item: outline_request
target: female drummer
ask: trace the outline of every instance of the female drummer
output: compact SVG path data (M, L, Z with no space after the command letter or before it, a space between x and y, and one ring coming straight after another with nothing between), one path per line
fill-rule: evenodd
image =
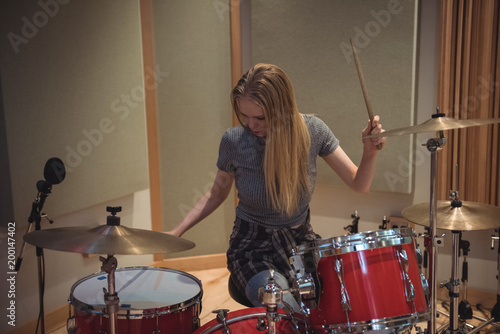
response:
M276 283L286 290L291 282L289 259L296 245L319 238L314 232L310 224L309 207L316 177L316 157L321 156L349 187L355 191L365 193L369 191L374 174L376 157L378 152L377 144L386 142L384 138L364 138L369 135L383 131L378 116L362 131L363 153L359 168L354 164L339 145L338 140L324 122L315 116L302 114L298 111L291 82L281 68L269 64L257 64L240 79L231 94L232 106L241 125L228 129L222 137L217 164L218 169L213 186L186 216L180 224L168 233L180 236L209 215L222 204L229 194L234 180L238 196L236 217L227 255L227 265L236 286L255 306L261 306L258 296L258 289L267 283L270 269L274 269ZM298 304L290 294L286 293L283 300L298 311Z

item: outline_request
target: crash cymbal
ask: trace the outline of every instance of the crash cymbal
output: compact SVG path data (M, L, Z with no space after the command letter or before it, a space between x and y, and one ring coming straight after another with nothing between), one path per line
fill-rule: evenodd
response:
M111 225L104 225L95 227L72 227L48 229L29 233L24 236L25 241L35 246L47 249L69 252L93 254L107 254L111 255L120 254L144 254L171 253L191 249L196 245L193 242L167 234L153 231L129 228L119 225L115 226Z
M391 130L386 131L373 135L368 136L367 138L398 136L429 132L433 132L477 126L489 124L500 123L500 118L476 119L468 119L460 120L448 117L434 117L421 124L413 126Z
M462 201L462 206L457 208L453 208L450 201L438 201L436 209L437 221L436 228L448 230L465 231L495 229L500 227L500 207L491 205L473 202ZM429 220L430 212L430 203L421 203L405 208L402 212L402 216L413 223L424 226L430 226Z

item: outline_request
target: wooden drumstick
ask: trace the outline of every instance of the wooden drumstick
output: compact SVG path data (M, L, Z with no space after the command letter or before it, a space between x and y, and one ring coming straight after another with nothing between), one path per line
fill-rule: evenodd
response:
M357 71L365 103L369 117L370 121L370 125L373 129L373 127L372 123L374 118L370 101L367 94L365 82L363 73L360 61L354 44L352 39L351 37L350 41L353 53L353 56ZM382 143L380 143L376 145L379 150L382 149Z

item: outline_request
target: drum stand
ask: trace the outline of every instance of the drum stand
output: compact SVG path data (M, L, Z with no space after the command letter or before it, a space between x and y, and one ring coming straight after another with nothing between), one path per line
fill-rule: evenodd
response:
M278 285L276 283L274 277L274 270L270 269L270 276L268 282L265 286L259 288L258 296L260 301L266 306L266 316L268 331L266 334L278 334L277 329L277 323L281 320L281 316L278 312L278 305L281 304L289 305L283 301L283 293L291 293L293 289L283 289ZM293 309L290 307L290 314L292 322L294 323L297 334L301 333L298 328L298 325L293 315ZM309 330L306 323L306 334L309 333ZM259 328L265 328L260 324L257 329L262 330Z
M497 271L498 269L497 278L497 299L496 303L491 311L491 319L485 319L474 316L474 318L478 319L484 322L472 330L468 334L473 334L480 331L481 329L490 324L495 326L498 328L500 325L496 323L500 321L500 244L499 246L497 260ZM494 240L500 238L497 236L492 236L492 244L491 249L494 249ZM495 229L495 232L499 233L500 229Z
M497 271L498 269L497 278L497 300L494 306L491 311L491 318L487 320L485 319L479 319L485 321L468 333L473 334L479 331L486 326L491 324L497 326L495 327L500 327L500 325L496 323L500 321L500 244L498 249L497 264ZM491 249L494 249L494 240L498 240L500 236L492 236L492 242ZM495 232L500 233L500 229L495 229ZM477 318L479 317L474 317Z
M484 327L498 320L500 315L500 306L496 311L497 317L493 316L493 309L492 312L492 318L475 328L471 325L465 322L466 319L473 319L472 309L467 300L468 264L466 258L468 254L470 244L467 240L462 240L462 231L452 230L452 260L451 277L448 283L441 283L439 287L445 287L449 290L450 302L450 310L449 314L440 311L440 313L449 317L449 322L437 330L438 333L447 326L449 328L442 331L443 334L463 334L467 333L472 334L478 332ZM463 249L464 259L462 277L464 284L464 298L458 305L458 299L460 295L460 282L458 276L460 249ZM459 200L458 189L458 180L457 183L457 191L450 191L451 207L458 208L462 206L462 202ZM436 304L436 295L432 292L435 287L435 277L431 286L431 307L435 308L430 312L436 312L435 306ZM427 330L432 333L429 329L435 329L435 322L431 324L436 318L433 314ZM500 280L497 289L497 303L496 308L500 301ZM431 266L429 276L434 277L436 266ZM500 279L500 246L499 248L498 268L499 274L496 279ZM432 174L438 169L433 166L431 170L431 178L434 182L436 181ZM431 217L435 217L435 211L433 212L433 205L431 200ZM459 328L459 319L464 320L462 328ZM474 328L470 331L467 331L467 327ZM430 235L435 235L433 231ZM428 262L432 263L431 258ZM430 225L432 230L433 224ZM437 166L437 162L433 162ZM432 189L431 191L431 199L432 197Z
M499 322L500 320L500 243L498 248L497 263L497 268L498 272L497 277L497 300L491 312L491 316L492 318L495 322ZM500 229L495 229L495 230L499 235L499 236L492 236L492 244L491 249L494 249L494 240L499 240L500 236L500 230Z
M109 324L110 334L116 334L117 315L119 304L119 299L117 294L115 290L115 271L117 267L117 259L112 255L108 255L108 258L100 257L100 261L104 263L103 264L100 269L108 274L108 291L103 287L104 296L107 312L109 316Z
M460 293L460 284L458 276L460 240L462 231L452 231L452 262L451 277L449 283L441 283L439 287L445 287L449 290L450 302L450 306L449 323L443 326L449 325L449 328L443 331L442 333L467 333L464 329L459 329L458 318L467 319L473 318L471 313L469 318L468 315L461 312L462 317L459 317L459 308L458 300ZM463 308L467 308L465 304L469 303L464 300L460 304ZM464 274L467 269L467 263L464 261ZM457 202L453 201L452 205L459 202L457 197ZM462 276L465 281L466 278L466 274ZM467 310L472 310L469 304Z

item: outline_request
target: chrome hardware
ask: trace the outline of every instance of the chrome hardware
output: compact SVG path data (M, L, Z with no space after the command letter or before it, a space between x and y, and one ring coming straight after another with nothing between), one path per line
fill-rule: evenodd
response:
M227 319L226 321L227 313L230 311L227 309L218 309L211 312L216 314L216 316L217 322L223 326L223 334L231 334L231 330L229 328L227 324Z
M407 253L405 250L401 249L396 249L396 253L402 274L404 283L405 293L406 298L407 302L410 302L415 300L415 291L414 286L410 279L408 274L409 264Z
M335 262L335 270L337 274L340 283L341 289L341 300L343 309L346 313L347 314L347 311L351 311L352 309L350 302L349 296L346 290L344 282L344 276L343 263L342 259L336 259Z

